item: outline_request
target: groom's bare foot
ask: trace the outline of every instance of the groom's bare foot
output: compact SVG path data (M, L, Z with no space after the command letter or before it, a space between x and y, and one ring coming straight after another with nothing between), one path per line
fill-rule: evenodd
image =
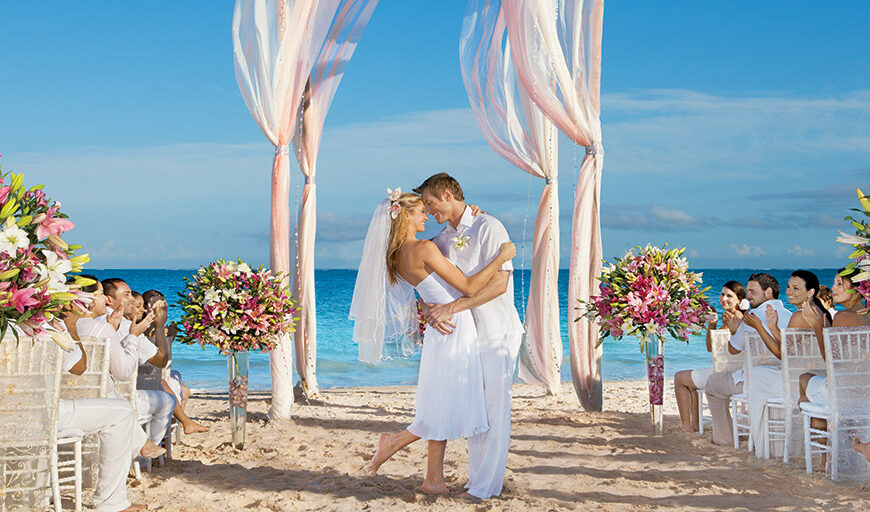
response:
M421 490L425 493L431 495L437 495L447 493L449 492L449 489L444 481L436 482L431 483L424 481L421 486Z
M470 494L468 491L462 493L459 497L465 499L477 501L480 501L480 498Z
M388 458L389 449L393 435L391 434L381 434L378 443L378 447L370 462L366 465L366 469L371 477L375 477L379 468Z

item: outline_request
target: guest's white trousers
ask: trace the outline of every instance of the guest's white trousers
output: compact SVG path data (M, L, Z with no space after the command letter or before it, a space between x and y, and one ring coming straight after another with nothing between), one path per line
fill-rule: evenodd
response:
M137 390L137 397L138 421L147 425L146 430L149 439L155 444L159 445L168 430L176 403L174 396L171 394L161 390Z
M484 381L484 389L488 420L490 427L488 431L468 439L468 458L469 472L468 493L478 498L486 499L500 494L503 486L510 439L511 422L510 418L512 389L518 353L522 338L520 334L496 342L486 341L479 342L479 349Z
M85 433L98 433L100 442L98 479L93 497L93 507L100 512L118 512L130 506L126 491L126 479L132 460L145 443L145 434L135 421L131 404L124 399L97 399L61 400L59 410L58 429L60 433L79 430Z

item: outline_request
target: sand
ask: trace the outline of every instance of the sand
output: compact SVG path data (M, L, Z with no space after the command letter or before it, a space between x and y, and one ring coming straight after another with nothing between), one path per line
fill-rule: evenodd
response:
M149 505L149 510L185 511L387 511L426 510L441 511L678 510L870 510L870 486L848 487L836 484L821 475L805 475L801 459L790 466L778 461L759 461L746 452L712 445L709 430L704 437L679 432L672 387L667 388L665 411L665 436L653 437L648 423L645 382L606 383L604 412L583 412L570 384L564 383L560 398L544 396L540 388L519 384L514 387L513 433L503 494L498 498L482 501L461 498L467 472L464 440L448 443L445 472L452 494L433 497L419 491L425 465L425 445L419 441L384 465L376 478L367 477L362 468L373 452L378 433L402 430L413 418L414 387L361 388L324 390L320 401L307 404L296 402L293 420L266 422L268 394L253 395L249 403L246 447L240 451L230 446L226 394L195 394L188 406L189 413L212 429L211 433L186 436L174 449L174 459L146 474L138 484L129 479L129 499Z

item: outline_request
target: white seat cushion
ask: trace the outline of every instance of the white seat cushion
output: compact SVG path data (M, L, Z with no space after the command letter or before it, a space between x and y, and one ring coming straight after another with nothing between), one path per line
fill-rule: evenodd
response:
M769 404L776 405L783 405L785 402L785 398L782 396L772 396L767 399L767 403Z

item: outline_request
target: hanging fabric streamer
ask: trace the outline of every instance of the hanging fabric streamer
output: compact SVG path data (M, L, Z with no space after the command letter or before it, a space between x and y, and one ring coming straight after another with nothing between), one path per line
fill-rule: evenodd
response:
M573 317L577 316L574 309L578 299L586 299L597 291L597 279L601 269L600 200L600 182L603 163L603 152L601 144L600 102L601 46L603 22L603 0L502 0L502 8L519 80L535 103L558 128L575 142L586 147L586 154L581 164L574 198L571 255L569 271L568 314ZM601 410L602 398L600 367L601 349L597 346L598 325L583 319L568 324L573 385L585 410Z
M290 267L289 248L290 230L289 201L289 145L295 134L297 116L305 86L316 58L322 48L340 0L236 0L232 27L235 72L240 91L253 117L267 138L275 147L272 171L270 266L273 272L281 272L288 285ZM289 418L293 402L291 341L289 333L279 339L274 350L270 352L270 365L272 388L272 403L268 414L269 418Z
M542 385L551 395L559 391L562 348L559 323L558 282L559 243L557 178L558 174L558 130L531 100L525 88L518 86L517 75L511 56L511 46L506 37L506 27L499 0L470 0L463 23L460 41L460 61L464 83L474 115L486 139L496 152L523 171L546 180L540 200L535 224L531 284L525 319L525 336L519 359L519 375L522 380ZM555 83L552 75L546 83Z
M316 162L325 119L334 96L348 63L377 4L377 0L341 0L327 37L315 60L303 97L300 113L300 126L293 139L301 173L306 178L297 220L296 263L293 282L293 294L301 308L300 319L294 336L296 368L305 396L313 399L318 393L316 374L316 321L314 267L314 247L316 228Z

